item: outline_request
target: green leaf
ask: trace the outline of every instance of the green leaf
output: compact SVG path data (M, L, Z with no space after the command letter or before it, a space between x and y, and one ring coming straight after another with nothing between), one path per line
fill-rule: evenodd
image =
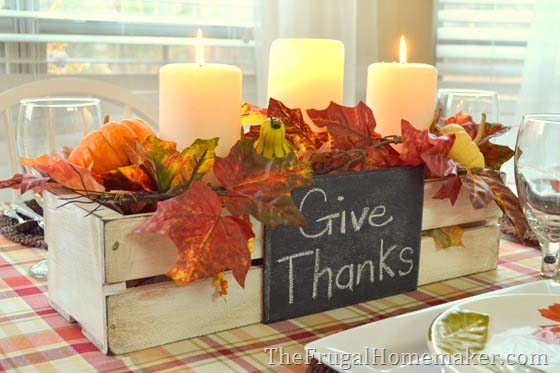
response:
M436 247L440 249L445 249L451 247L457 247L459 246L464 247L464 243L462 241L462 237L464 233L464 229L459 226L450 226L448 227L438 228L427 231L425 235L431 236L434 240Z
M143 146L143 163L148 173L156 185L159 192L178 192L186 190L191 182L199 179L212 168L215 156L215 149L218 142L218 138L206 140L197 139L191 146L185 149L180 154L176 147L176 143L163 140L153 136L149 136Z
M433 329L430 337L439 350L452 354L464 354L467 347L474 352L483 350L487 342L488 336L489 316L485 314L469 311L458 311L454 312L450 312L437 323Z

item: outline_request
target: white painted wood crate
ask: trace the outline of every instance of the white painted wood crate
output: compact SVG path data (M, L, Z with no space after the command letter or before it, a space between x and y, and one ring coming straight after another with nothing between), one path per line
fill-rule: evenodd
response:
M53 193L45 193L46 240L48 244L49 302L66 320L80 322L85 335L104 353L121 354L184 339L260 322L262 318L262 297L263 279L261 266L253 266L247 276L245 289L240 288L230 273L225 273L229 284L227 302L216 296L210 279L200 280L182 287L169 280L130 287L132 281L165 274L175 262L176 250L170 239L154 234L128 234L151 215L143 214L125 216L104 207L86 216L96 206L80 204L69 204L59 207L63 202ZM462 191L455 206L451 207L448 200L435 200L431 198L441 184L441 180L426 182L423 221L423 230L459 224L467 228L463 238L466 247L456 247L443 250L436 249L432 237L422 237L419 280L419 285L493 269L497 267L499 236L498 219L502 213L493 202L487 209L474 210L471 206L467 193ZM252 259L262 258L262 233L255 240Z

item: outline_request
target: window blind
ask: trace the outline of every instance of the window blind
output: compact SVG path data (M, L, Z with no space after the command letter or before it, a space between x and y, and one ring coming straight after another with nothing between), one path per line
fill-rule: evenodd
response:
M439 71L439 88L465 88L494 90L498 93L500 104L500 121L506 124L516 124L515 109L521 81L523 65L528 36L533 14L533 0L438 0L436 7L437 14L436 33L436 64Z
M5 0L0 2L0 38L0 73L4 74L0 84L2 90L36 79L64 75L104 80L124 87L157 103L157 73L160 66L167 63L194 61L194 36L199 26L203 31L205 38L205 51L206 61L239 65L247 79L245 97L251 98L254 93L254 79L253 0L34 0Z

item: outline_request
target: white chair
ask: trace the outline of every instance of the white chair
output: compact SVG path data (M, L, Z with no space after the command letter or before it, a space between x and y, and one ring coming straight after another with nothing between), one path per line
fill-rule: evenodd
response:
M141 118L157 128L158 111L156 107L145 99L121 87L108 83L96 80L77 78L53 78L55 79L39 80L21 85L0 93L0 110L6 129L7 140L9 153L9 168L11 173L17 172L19 164L15 142L15 122L13 118L13 109L17 110L20 102L23 98L53 96L85 96L98 98L104 103L110 103L122 107L124 117L136 116Z

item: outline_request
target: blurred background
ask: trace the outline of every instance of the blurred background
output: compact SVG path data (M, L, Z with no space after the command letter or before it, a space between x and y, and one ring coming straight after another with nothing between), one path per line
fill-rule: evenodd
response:
M522 112L553 111L560 101L559 4L552 0L188 0L0 0L0 92L40 79L63 77L78 77L108 82L124 88L156 105L158 100L158 69L163 64L194 60L193 36L199 26L205 34L206 61L237 65L243 70L243 99L266 106L266 85L269 45L277 37L317 37L343 40L346 49L345 104L352 105L365 98L367 66L372 62L397 60L398 37L403 33L408 41L409 61L435 64L439 71L439 88L470 88L496 91L499 98L499 121L505 124L518 125ZM0 179L9 177L8 152L0 152ZM0 149L5 149L8 131L5 116L0 119ZM102 110L117 119L121 114L105 103Z

